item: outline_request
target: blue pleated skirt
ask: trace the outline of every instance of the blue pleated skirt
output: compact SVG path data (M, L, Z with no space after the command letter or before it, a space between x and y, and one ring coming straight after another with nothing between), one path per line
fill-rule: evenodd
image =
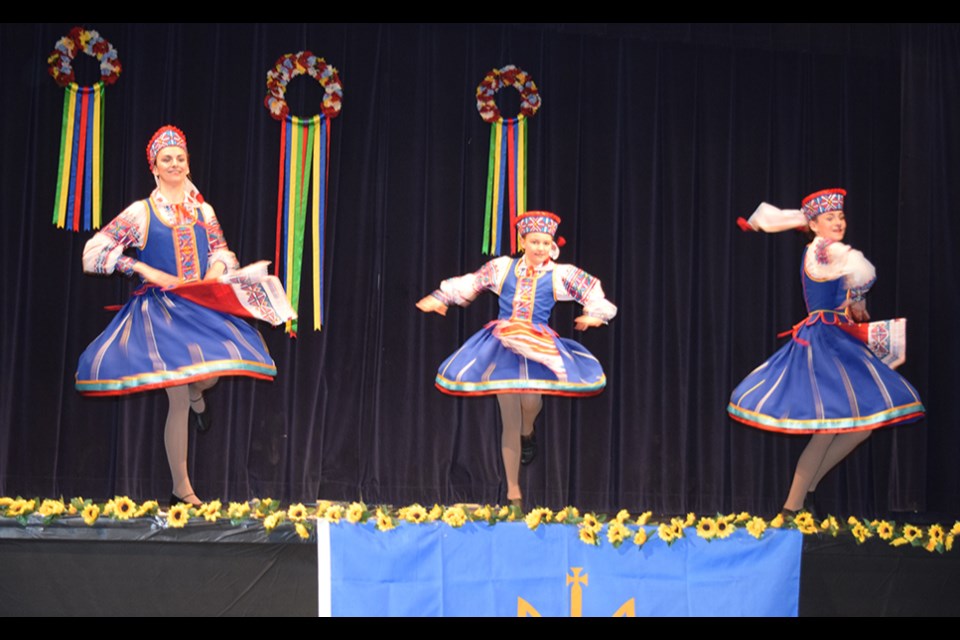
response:
M904 378L881 361L860 341L836 325L814 322L800 327L792 339L742 381L733 392L727 412L736 420L761 429L791 433L839 433L873 429L891 424L911 422L923 417L924 409L917 392Z
M566 396L588 396L600 393L606 384L606 379L599 361L581 344L571 339L566 339L549 332L562 360L565 376L562 380L545 364L519 354L504 345L494 334L494 322L468 339L462 347L441 363L435 383L441 391L453 395L478 396L505 393L535 393Z
M157 288L149 287L140 295L133 296L120 310L106 329L89 345L80 358L76 375L76 389L86 395L118 395L184 384L203 379L224 376L244 376L272 380L276 374L276 367L259 332L243 320L209 309Z

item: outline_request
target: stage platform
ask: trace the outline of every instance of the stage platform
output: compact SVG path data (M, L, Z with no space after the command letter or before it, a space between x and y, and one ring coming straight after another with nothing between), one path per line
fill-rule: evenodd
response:
M531 532L523 523L468 523L458 530L441 523L400 526L389 532L376 531L374 525L320 524L308 540L301 540L288 525L268 534L259 522L237 525L191 521L182 529L165 528L162 518L142 518L130 522L100 521L90 528L74 517L47 526L0 521L0 616L132 616L201 615L209 616L424 615L534 615L551 616L732 615L867 616L956 615L960 607L960 557L953 553L938 554L910 546L895 548L874 539L858 546L849 534L836 538L769 529L759 542L740 529L728 540L703 541L689 528L687 536L668 546L654 536L640 549L628 540L617 550L605 540L598 548L579 541L576 526L548 525Z

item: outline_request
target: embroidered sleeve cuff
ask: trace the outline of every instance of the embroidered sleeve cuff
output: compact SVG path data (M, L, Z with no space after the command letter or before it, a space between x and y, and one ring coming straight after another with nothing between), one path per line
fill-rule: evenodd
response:
M584 305L584 313L589 316L597 318L601 320L606 324L616 316L618 310L616 306L604 298L593 300Z
M449 306L458 304L452 297L445 294L441 289L434 290L430 295L441 302L445 305Z
M134 267L138 260L128 256L122 255L116 260L115 269L127 276L131 276L135 275Z
M208 259L208 268L218 262L224 265L225 273L230 273L239 269L240 267L239 263L234 253L228 249L224 248L211 253Z
M875 278L866 283L866 284L848 289L850 299L855 302L859 302L865 299L866 295L876 280Z

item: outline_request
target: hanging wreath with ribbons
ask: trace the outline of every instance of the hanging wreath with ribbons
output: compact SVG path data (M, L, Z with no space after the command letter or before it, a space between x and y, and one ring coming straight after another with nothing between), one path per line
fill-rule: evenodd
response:
M483 120L491 124L491 129L482 252L486 254L501 254L502 229L505 212L509 220L510 252L515 253L517 249L517 237L514 230L517 216L526 210L527 146L527 118L534 116L541 105L541 98L535 82L529 74L513 65L508 65L498 69L494 69L481 81L476 90L477 108ZM521 103L519 114L513 118L503 118L495 101L496 94L504 87L512 87L520 93Z
M101 209L105 86L114 84L119 76L122 68L117 52L111 44L96 31L77 26L58 40L53 51L48 57L49 73L57 84L65 89L61 134L61 139L53 220L57 228L69 227L76 232L99 228L101 224ZM71 63L79 52L98 59L101 79L92 86L78 86Z
M330 142L330 121L340 113L343 93L337 70L308 50L281 56L267 75L267 95L264 102L272 117L282 123L278 187L276 273L282 280L293 310L298 311L303 246L308 205L312 213L311 235L313 248L312 265L314 330L321 330L323 317L323 283L324 241ZM308 75L320 84L325 91L320 114L305 119L290 115L285 96L288 83L298 75ZM295 319L286 323L286 331L295 337L298 325Z

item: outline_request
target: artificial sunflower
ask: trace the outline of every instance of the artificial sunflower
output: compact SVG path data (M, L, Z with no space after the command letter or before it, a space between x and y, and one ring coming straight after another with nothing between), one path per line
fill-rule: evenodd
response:
M136 513L137 507L135 502L125 495L121 497L116 497L113 501L113 507L111 515L118 520L128 520Z
M580 517L579 510L575 507L568 505L555 514L554 519L556 523L571 523Z
M41 504L37 512L45 518L62 515L67 508L61 500L44 499Z
M91 504L82 509L81 515L85 524L91 527L96 521L100 514L100 508L95 504Z
M853 526L851 530L851 534L852 534L859 544L863 544L867 538L872 537L872 533L870 531L868 527L859 522Z
M662 523L658 526L657 533L658 537L669 545L673 543L676 539L676 536L674 532L674 528L668 523Z
M725 539L732 535L736 528L728 518L719 518L716 523L716 537L719 539Z
M376 526L378 530L385 532L393 529L396 525L394 519L390 516L389 512L381 508L377 508L375 515L376 519Z
M301 539L308 539L310 535L310 532L306 525L301 522L296 522L294 526L297 534Z
M489 521L493 516L491 507L489 505L485 505L474 510L472 514L472 519L480 521Z
M523 518L528 528L535 531L546 517L548 522L551 515L549 509L541 508L536 508L532 510Z
M354 502L348 506L345 517L350 524L356 524L362 520L367 509L362 503Z
M915 526L910 524L906 524L903 526L902 535L907 542L912 543L916 540L922 537L922 530Z
M635 523L638 525L642 526L647 524L649 520L652 516L652 511L647 511L638 516Z
M249 515L251 509L249 503L245 502L241 503L235 502L231 502L228 507L227 513L227 517L234 521L240 520Z
M330 504L323 513L323 517L330 522L338 525L343 515L343 508L339 505Z
M447 508L442 516L442 521L454 528L459 528L467 521L467 517L463 508L458 506Z
M25 500L21 498L16 498L12 503L8 505L5 516L10 517L15 517L26 516L33 512L35 507L35 500Z
M589 528L595 533L599 533L603 525L599 521L595 514L591 513L588 513L583 516L583 518L581 522L581 526Z
M717 522L712 518L703 516L697 524L696 530L698 537L708 540L710 540L716 536L717 530Z
M282 512L275 512L269 514L263 518L263 525L265 529L268 533L273 531L276 527L281 521L283 514Z
M647 534L644 528L641 526L636 533L633 538L633 542L637 547L641 546L646 543L647 539Z
M686 520L682 520L678 518L672 518L670 524L674 538L677 539L684 537L684 529L686 525ZM689 520L689 513L688 518Z
M140 504L134 516L136 518L155 515L159 510L159 505L157 501L153 500L149 500Z
M876 527L876 531L879 538L883 540L888 541L892 539L894 534L894 525L887 521L880 521Z
M832 515L821 521L819 528L822 532L831 534L832 536L836 537L839 531L839 524Z
M942 543L945 537L945 533L942 527L938 524L934 524L929 527L927 533L928 538L935 541L937 545L938 544Z
M803 533L813 532L810 530L815 530L816 526L812 515L807 511L802 511L794 517L794 523Z
M759 540L761 538L767 527L766 523L761 517L754 516L747 522L746 527L747 530L750 535Z
M308 513L306 508L301 502L290 506L287 511L287 518L291 521L296 523L299 522L303 522L307 519Z
M189 507L184 504L179 504L171 507L168 512L167 521L168 526L174 528L182 528L190 518Z
M607 526L607 539L615 548L620 546L623 541L630 537L631 532L623 523L617 520L615 520Z
M593 528L586 527L581 524L579 528L579 539L586 544L597 546L599 545L599 540L597 536L597 532L592 529Z
M419 524L422 522L426 522L428 514L426 508L419 504L413 504L403 510L403 515L397 514L397 517L412 524Z

